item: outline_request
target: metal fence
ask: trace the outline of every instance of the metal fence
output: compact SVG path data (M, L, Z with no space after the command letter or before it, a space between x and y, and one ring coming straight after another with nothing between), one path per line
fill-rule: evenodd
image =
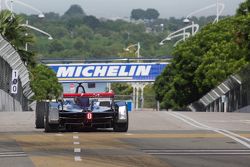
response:
M24 64L23 63L20 57L12 45L8 42L0 35L0 111L24 111L28 110L28 100L33 94L30 87L30 83L28 71ZM12 70L18 70L19 72L18 87L18 93L14 95L10 93L11 84Z
M189 107L192 111L197 111L216 112L230 112L241 111L250 112L249 108L250 104L250 84L249 79L245 80L244 77L249 78L249 73L244 74L240 72L239 74L232 75L218 86L214 89L207 93L207 94L197 101L191 104ZM246 106L248 109L245 110Z

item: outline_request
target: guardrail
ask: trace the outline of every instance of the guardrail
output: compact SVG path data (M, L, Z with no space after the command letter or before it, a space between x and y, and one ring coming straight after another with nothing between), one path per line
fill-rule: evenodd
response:
M223 82L220 85L213 89L200 99L197 101L189 105L189 107L192 111L196 111L217 112L232 112L239 111L243 108L250 105L250 85L248 81L242 79L242 73L238 73L240 74L235 74L230 76ZM243 76L245 75L249 75L247 74L243 74ZM245 76L248 77L249 79L249 76Z
M29 73L26 67L22 61L19 55L13 46L6 40L4 38L1 34L0 37L0 111L19 111L28 110L28 99L32 97L34 94L31 89L30 84ZM17 95L14 95L10 94L10 90L12 70L18 70L19 72L19 77L18 82L19 84L18 91Z

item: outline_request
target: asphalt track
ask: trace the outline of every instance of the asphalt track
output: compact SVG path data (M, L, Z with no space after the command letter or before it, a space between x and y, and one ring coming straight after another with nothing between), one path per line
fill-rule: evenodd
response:
M130 124L128 133L115 133L110 129L102 129L92 132L86 131L68 132L50 133L48 134L34 128L34 114L30 112L21 113L7 112L0 113L0 167L86 167L202 167L250 167L250 114L244 113L202 113L180 112L146 112L140 111L130 113Z

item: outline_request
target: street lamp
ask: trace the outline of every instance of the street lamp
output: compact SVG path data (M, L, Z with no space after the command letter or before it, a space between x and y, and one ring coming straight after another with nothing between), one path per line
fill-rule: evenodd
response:
M138 87L142 84L138 83L132 83L133 91L133 104L135 104L134 107L137 111L138 108L139 96L139 91L140 87ZM125 49L123 50L128 51L131 49L129 48L136 47L137 47L137 49L135 53L137 57L137 63L139 63L140 53L141 46L139 41L137 44L133 44L129 46Z
M139 42L136 44L134 44L129 46L125 49L123 50L128 51L129 51L131 47L137 47L137 49L135 53L137 57L137 61L139 64L140 52L141 47Z
M191 23L192 27L191 35L194 36L195 35L194 26L194 21L191 21L192 25ZM189 24L190 23L190 19L186 18L183 20L184 23Z
M30 5L18 0L5 0L5 4L7 9L11 11L12 14L13 12L13 3L17 3L30 9L38 13L38 17L40 18L44 18L45 16L43 13L43 12L36 8ZM10 1L10 5L9 6L8 1Z
M49 40L53 40L53 37L51 36L52 35L40 29L35 27L28 24L28 21L26 21L26 24L21 24L20 26L29 28L38 32L40 32L40 33L45 35L49 37L48 38ZM26 52L28 49L28 45L26 42L25 47ZM25 35L27 36L29 34L26 33Z
M197 33L199 29L199 25L197 24L191 24L193 25L189 25L172 33L168 35L170 36L167 36L171 38L174 34L175 35L179 33L182 33L183 35L183 37L184 41L186 36L186 32L188 29L192 29L193 30L193 34L196 34Z
M188 32L183 33L185 32L181 33L174 35L169 36L162 40L162 41L158 44L162 46L163 44L164 46L164 42L167 41L171 41L172 39L185 36L185 38L183 38L177 41L174 45L174 46L178 46L176 45L182 41L185 41L183 40L189 37L190 37L191 34Z
M219 0L217 0L216 3L205 7L192 12L189 14L187 16L183 21L184 23L188 23L190 22L190 18L194 15L196 14L212 8L215 8L216 6L216 17L214 21L213 22L213 23L217 23L219 21L219 17L222 13L224 11L225 5L223 3L219 3Z
M186 31L191 28L192 30L192 35L196 34L197 33L199 29L199 25L197 24L191 24L193 25L189 25L172 33L168 35L165 39L164 39L158 44L163 45L164 43L164 41L169 41L173 39L174 38L176 38L181 36L184 37L180 40L176 42L174 46L176 46L179 42L187 40L185 39L189 37L190 37L190 33Z

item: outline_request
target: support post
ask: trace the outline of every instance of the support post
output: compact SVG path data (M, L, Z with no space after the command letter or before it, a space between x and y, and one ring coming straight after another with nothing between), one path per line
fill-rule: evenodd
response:
M136 110L138 110L139 102L139 88L137 84L136 89Z

